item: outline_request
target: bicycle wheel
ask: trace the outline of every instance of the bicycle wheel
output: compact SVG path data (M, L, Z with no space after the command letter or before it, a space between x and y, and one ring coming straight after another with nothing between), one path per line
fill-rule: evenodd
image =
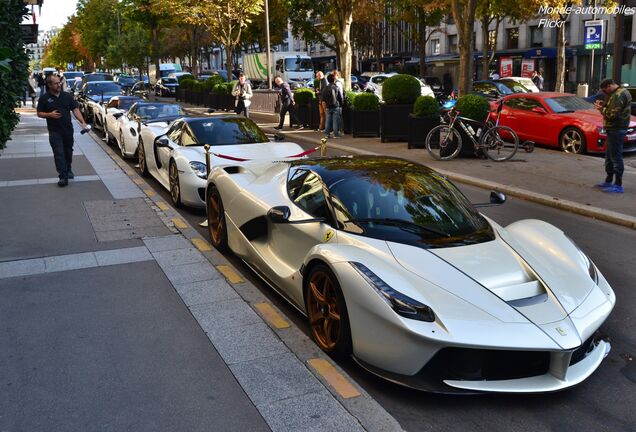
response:
M446 125L441 125L432 129L428 134L426 138L426 147L429 153L437 160L447 160L452 159L458 155L461 149L462 143L461 136L457 130Z
M494 161L505 161L510 159L516 154L519 143L518 135L510 128L505 126L498 126L487 130L482 136L480 141L480 145L487 157Z

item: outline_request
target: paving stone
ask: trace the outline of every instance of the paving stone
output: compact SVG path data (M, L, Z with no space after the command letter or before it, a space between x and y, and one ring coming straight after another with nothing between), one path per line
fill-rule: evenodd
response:
M255 405L260 406L270 404L278 401L324 390L323 386L294 354L288 353L239 363L229 366L237 379Z
M123 230L105 231L95 232L96 236L99 242L103 242L119 240L125 240L137 238L142 238L148 236L158 236L170 233L169 229L164 226L158 226L154 227L150 227L135 229Z
M44 258L46 272L54 272L72 270L99 266L97 260L93 252L89 252L85 253L48 257Z
M153 260L153 257L145 246L131 248L114 250L98 251L95 254L97 261L100 266L104 266Z
M38 259L34 259L15 261L0 263L0 278L6 278L36 274L40 274L45 272L45 264L43 259L39 258Z
M287 348L275 335L269 327L263 322L246 326L227 328L224 332L212 333L208 333L209 338L221 356L228 365L289 352Z
M191 248L192 244L180 235L166 235L168 236L154 237L143 238L144 243L150 252L154 253L159 252L180 249L187 249Z
M219 278L187 284L176 285L175 288L186 305L190 307L193 306L236 299L240 298L234 289L233 289L219 273Z
M223 302L210 303L191 307L191 312L205 332L213 334L225 332L228 328L248 325L262 322L262 320L249 305L241 299L236 299Z
M172 266L161 266L164 272L173 285L180 284L184 284L206 280L217 278L218 272L209 263L205 263L200 263Z
M207 262L206 258L195 248L189 248L187 249L181 249L152 253L155 259L162 267L166 266L188 264L203 262Z
M350 415L324 388L323 391L283 400L263 405L257 405L259 411L270 427L273 432L300 431L306 432L342 431L352 432L364 430L355 418Z

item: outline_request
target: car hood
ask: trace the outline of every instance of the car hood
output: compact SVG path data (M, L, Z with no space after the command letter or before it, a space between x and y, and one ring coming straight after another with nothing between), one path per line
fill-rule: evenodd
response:
M558 115L570 118L579 120L593 125L599 127L603 127L603 117L599 111L589 109L591 110L582 110L576 111L572 113L568 113L558 114Z
M210 148L212 164L219 165L237 164L246 161L236 160L232 158L252 160L265 160L284 159L302 153L303 149L298 144L287 142L268 142L252 144L215 146ZM194 146L190 147L181 147L183 153L190 161L196 161L205 162L205 149L201 146Z
M585 300L594 286L593 282L582 269L577 257L581 257L573 245L572 255L558 250L558 259L554 256L555 250L548 244L542 254L523 247L522 243L514 241L514 236L498 236L495 240L481 244L435 249L426 249L389 242L389 247L398 263L408 270L482 309L504 322L516 321L520 318L510 312L515 311L526 319L537 325L542 325L562 321ZM505 302L510 308L502 307Z

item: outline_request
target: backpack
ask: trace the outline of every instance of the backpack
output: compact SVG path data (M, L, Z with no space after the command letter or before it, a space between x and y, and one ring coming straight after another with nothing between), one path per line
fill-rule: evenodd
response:
M328 108L334 108L339 106L338 97L338 87L334 84L329 84L324 91L324 95L323 100L326 104Z

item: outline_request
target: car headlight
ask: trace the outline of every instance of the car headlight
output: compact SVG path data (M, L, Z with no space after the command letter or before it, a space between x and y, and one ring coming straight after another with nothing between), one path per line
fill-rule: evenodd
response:
M380 296L398 315L411 319L429 322L435 321L435 315L433 311L430 307L419 302L399 292L392 288L365 266L357 262L350 262L353 268L357 270L359 273Z
M598 133L602 135L606 135L606 131L605 128L601 127L598 128Z
M198 162L190 162L189 164L191 168L198 177L203 179L207 179L207 171L206 166L204 163Z

